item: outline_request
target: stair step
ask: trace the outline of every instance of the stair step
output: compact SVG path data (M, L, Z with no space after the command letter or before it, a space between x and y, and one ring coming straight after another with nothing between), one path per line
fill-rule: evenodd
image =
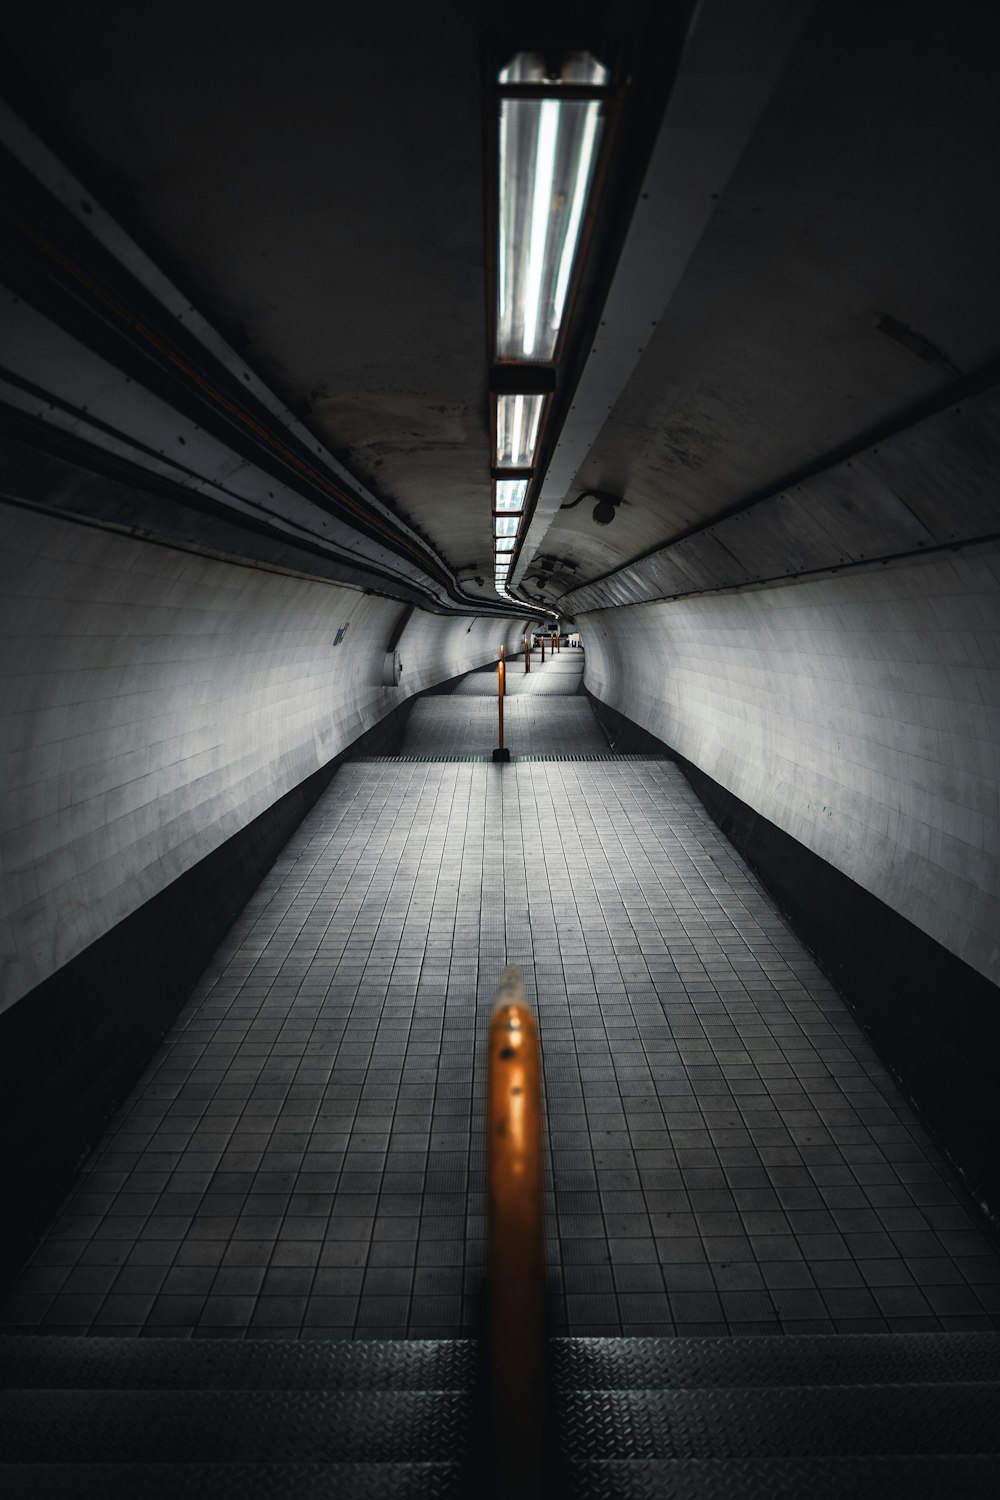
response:
M323 1390L468 1391L474 1386L477 1346L470 1340L333 1341L199 1340L42 1336L31 1337L0 1337L0 1389Z
M931 1454L990 1454L1000 1452L1000 1385L988 1383L957 1383L936 1385L894 1385L687 1389L664 1391L567 1391L559 1402L559 1448L566 1459L684 1459Z
M430 1463L394 1464L252 1464L235 1462L219 1464L176 1463L152 1464L0 1464L0 1492L6 1500L51 1500L55 1497L73 1496L73 1500L177 1500L178 1495L187 1500L259 1500L458 1500L467 1493L466 1474L459 1465Z
M558 1389L644 1389L860 1384L949 1383L1000 1380L1000 1333L984 1333L753 1336L627 1339L601 1338L556 1339L551 1342L554 1370Z
M990 1456L891 1456L856 1458L787 1458L768 1460L608 1461L572 1464L567 1467L565 1492L576 1500L712 1500L830 1500L936 1500L995 1500L1000 1491L1000 1459Z
M0 1394L0 1451L7 1462L36 1462L45 1458L74 1463L169 1462L182 1455L191 1462L461 1462L467 1450L473 1418L473 1397L459 1392L264 1390L231 1391L31 1390Z

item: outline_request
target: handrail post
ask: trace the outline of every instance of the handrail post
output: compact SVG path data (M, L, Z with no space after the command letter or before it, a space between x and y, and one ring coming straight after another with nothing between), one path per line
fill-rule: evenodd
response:
M505 686L505 648L501 643L498 665L498 707L499 729L499 743L492 753L492 761L497 762L509 762L510 754L504 744L504 708Z
M534 1500L541 1495L544 1444L545 1348L541 1072L536 1021L526 1004L519 968L509 965L504 971L490 1030L487 1141L487 1250L492 1434L496 1500Z

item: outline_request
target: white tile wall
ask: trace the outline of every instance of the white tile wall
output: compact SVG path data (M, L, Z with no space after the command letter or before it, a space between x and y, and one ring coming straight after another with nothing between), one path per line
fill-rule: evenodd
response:
M994 543L962 551L765 589L629 607L582 617L590 691L656 734L717 781L993 980L1000 980L1000 550Z
M520 624L443 617L415 612L398 647L405 661L401 687L380 686L384 651L403 606L359 591L216 561L25 511L3 508L0 513L0 891L3 1003L10 1004L270 806L413 692L494 658L505 632L512 645L520 641ZM350 623L344 642L332 645L338 627Z

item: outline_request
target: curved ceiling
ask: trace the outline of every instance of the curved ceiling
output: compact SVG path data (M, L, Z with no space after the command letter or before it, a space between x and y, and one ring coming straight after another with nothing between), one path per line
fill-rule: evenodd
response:
M363 484L420 530L461 576L487 567L491 555L482 50L496 8L450 0L428 12L296 3L279 8L181 2L159 10L119 0L94 5L10 8L0 25L8 64L5 85L19 108L265 381ZM655 330L565 493L593 487L624 497L612 526L595 526L588 503L560 513L542 538L533 535L527 573L538 574L541 557L557 560L562 590L605 574L861 443L878 424L905 422L915 405L940 399L998 355L1000 214L983 155L1000 131L988 8L963 0L947 9L824 0L817 4ZM648 76L671 65L646 44L660 6L593 5L601 28L630 36Z
M587 503L561 514L546 536L543 551L576 564L578 578L598 576L835 457L884 424L903 423L918 403L946 398L963 376L975 375L1000 354L1000 215L995 183L984 177L984 153L1000 139L1000 105L984 7L916 8L905 27L895 7L843 3L818 7L709 223L676 293L568 492L594 487L625 498L612 527L596 526Z
M490 558L491 538L486 405L481 95L477 62L482 18L473 6L452 4L431 29L420 9L394 11L392 21L376 7L197 5L144 6L121 2L64 8L54 37L50 17L27 7L4 22L20 60L15 102L234 347L361 481L404 510L456 564Z

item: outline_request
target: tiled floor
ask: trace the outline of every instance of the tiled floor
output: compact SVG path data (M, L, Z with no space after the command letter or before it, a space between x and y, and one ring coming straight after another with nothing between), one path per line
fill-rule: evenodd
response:
M522 657L512 660L507 669L504 714L505 745L513 755L551 753L591 754L608 752L608 745L586 697L582 695L583 651L565 649L542 664L536 649L530 673L525 673ZM408 720L401 754L461 754L489 756L499 737L496 669L469 674L447 697L429 695L416 702Z
M525 672L522 656L513 657L506 663L506 691L508 695L555 696L581 693L585 653L580 649L563 648L554 657L547 652L545 663L541 663L538 649L533 653L530 672ZM454 697L487 695L495 699L497 690L496 671L493 669L470 674L452 690Z
M475 1327L482 1272L484 1036L504 962L520 962L540 1019L548 1116L550 1289L553 1327L581 1334L991 1328L1000 1309L1000 1262L909 1108L838 999L671 763L355 763L344 765L235 926L2 1313L5 1330L193 1336L374 1336L446 1334Z
M514 754L562 753L581 754L608 753L608 745L586 697L573 697L528 695L520 697L506 696L504 707L504 744ZM498 715L496 697L453 696L445 698L427 697L415 704L407 724L401 753L440 753L481 755L487 758L498 743Z

